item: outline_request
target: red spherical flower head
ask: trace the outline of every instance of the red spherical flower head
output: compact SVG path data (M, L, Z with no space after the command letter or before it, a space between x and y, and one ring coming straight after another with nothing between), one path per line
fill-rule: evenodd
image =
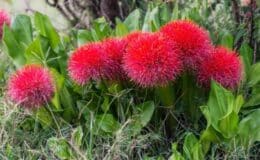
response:
M108 71L107 63L109 60L106 55L102 46L101 43L96 42L94 43L89 43L80 47L74 51L74 52L70 58L68 64L68 69L70 77L77 83L81 85L85 85L88 81L93 80L98 80L102 78Z
M135 82L140 85L144 87L153 87L166 85L170 81L175 79L181 69L181 62L179 59L178 54L179 50L174 47L174 43L165 38L166 37L159 33L147 33L142 35L141 35L136 39L134 43L130 43L127 48L123 59L124 63L124 68L129 77Z
M241 79L242 71L242 64L239 57L238 56L234 51L231 51L223 47L217 47L213 52L213 54L206 60L201 64L198 74L198 80L199 84L209 87L211 79L216 81L226 88L234 89L239 83Z
M8 83L8 94L10 97L12 101L19 104L24 107L30 108L37 107L41 106L47 103L52 98L54 91L53 79L52 78L50 72L46 69L38 65L29 65L22 68L23 69L17 71L14 75L12 75Z
M175 42L177 46L181 51L181 58L186 68L187 69L192 70L196 70L200 63L204 59L211 53L212 47L211 41L207 31L202 28L193 22L189 20L178 20L169 23L163 26L160 30L161 32L167 36L167 37Z
M127 46L131 44L131 43L135 43L138 38L144 36L144 35L148 35L151 33L147 32L135 31L133 32L132 32L125 37L124 39L126 43L126 49L127 47Z
M3 32L3 28L4 24L9 25L10 25L10 21L11 21L9 16L7 12L3 10L0 9L0 39L1 39Z
M122 60L124 52L125 52L126 42L125 40L116 38L107 38L109 39L105 39L102 43L103 48L107 57L106 61L109 72L105 73L105 77L111 80L121 80L125 78L125 75L122 66Z
M133 32L132 32L125 37L125 40L128 42L126 43L134 42L137 38L143 34L147 33L148 32L135 31Z

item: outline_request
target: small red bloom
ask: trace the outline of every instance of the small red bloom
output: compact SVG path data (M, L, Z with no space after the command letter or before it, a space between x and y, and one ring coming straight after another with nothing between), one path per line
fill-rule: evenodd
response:
M177 47L181 50L181 58L183 62L183 63L187 69L197 70L197 68L200 62L204 60L211 53L212 47L211 41L209 36L206 30L205 30L193 22L188 20L178 20L169 23L163 26L160 31L163 33L176 43Z
M111 38L104 40L102 43L105 53L108 58L106 60L106 64L108 68L107 71L109 71L105 73L105 77L109 79L116 80L123 79L125 75L122 66L122 61L123 55L125 51L126 44L125 40L116 38Z
M199 84L209 87L211 79L215 80L223 86L228 88L233 89L238 85L241 79L242 71L242 65L240 60L236 52L232 51L229 50L223 47L217 47L209 58L202 63L199 69L198 75L197 77Z
M22 68L23 69L17 71L14 75L12 75L8 83L8 95L10 96L11 100L15 102L15 103L19 103L21 106L30 108L34 107L38 107L45 104L51 99L54 92L54 87L53 83L52 78L48 70L37 65L29 65Z
M87 84L86 83L90 80L97 80L102 78L105 74L109 72L108 67L107 65L109 60L106 55L104 50L102 47L101 43L89 43L76 49L70 58L68 64L68 69L70 77L77 83L81 85Z
M148 33L139 35L137 39L129 44L126 49L126 53L124 56L124 68L129 77L135 82L140 85L144 87L162 86L168 83L169 81L174 80L179 73L181 69L181 63L179 59L178 54L179 50L174 47L174 43L165 38L166 37L159 33Z
M1 39L3 32L3 28L4 24L9 25L10 25L10 21L11 21L9 16L7 12L3 10L0 9L0 39Z

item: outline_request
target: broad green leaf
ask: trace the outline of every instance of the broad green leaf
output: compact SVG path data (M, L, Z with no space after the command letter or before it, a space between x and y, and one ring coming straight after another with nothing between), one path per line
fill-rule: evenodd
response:
M221 45L222 45L231 49L233 48L234 40L233 36L229 33L224 33L224 34L221 40Z
M34 16L34 21L36 29L37 29L42 36L47 37L50 42L50 44L53 50L57 53L59 53L60 49L62 49L60 38L57 32L51 23L51 22L48 17L48 16L42 14L38 12L36 12Z
M24 55L24 48L20 45L16 39L15 35L14 34L10 28L8 26L4 25L3 30L3 42L5 47L7 51L7 52L12 59L16 67L19 68L24 65L26 61Z
M47 145L50 151L56 156L60 159L63 160L74 159L73 153L68 143L65 138L61 138L51 137L53 138L49 138L47 142Z
M114 118L112 114L100 114L102 115L97 115L95 121L95 132L98 136L100 130L101 131L109 134L115 134L116 132L120 127L120 123Z
M183 149L186 159L199 160L204 159L203 150L202 152L202 147L197 138L191 133L187 133L187 135L185 137L183 148Z
M253 94L251 98L248 100L244 106L244 107L248 107L260 105L260 93L258 94Z
M158 29L160 27L159 12L159 8L158 6L152 9L153 10L148 9L145 16L144 23L142 29L144 31L153 31L152 26L154 26L154 28Z
M242 144L246 147L251 144L252 144L256 141L260 141L260 109L257 109L242 119L240 123L239 122L238 136L241 141Z
M220 139L219 138L216 133L216 131L211 125L210 127L206 127L208 128L202 132L200 139L200 141L205 142L203 141L216 142L214 143L219 142Z
M44 64L44 55L39 38L36 38L27 48L25 52L25 56L27 61L27 63L35 63Z
M126 131L129 136L135 136L140 133L143 127L142 123L141 123L140 119L136 118L137 119L132 119L131 121L127 126Z
M53 124L53 119L49 112L45 109L47 108L41 107L37 109L36 116L36 120L37 120L41 123L44 128L49 127Z
M218 121L228 116L233 110L234 99L235 99L231 91L229 91L224 88L218 84L213 81L212 81L211 85L211 89L209 97L208 104L207 104L210 116L210 118L215 129L219 130L218 125Z
M72 133L72 136L73 144L77 145L79 148L82 144L82 141L83 137L84 133L83 135L83 130L81 126L80 126L76 128L75 128Z
M212 142L217 143L221 140L220 139L217 134L217 131L211 126L209 127L207 127L207 129L203 131L202 132L200 138L200 142L202 146L203 153L205 154L209 151L210 147L210 146Z
M77 42L78 46L80 46L86 43L86 42L90 42L93 41L92 35L90 31L88 30L79 30L77 33Z
M127 26L123 23L118 20L116 26L115 30L116 36L122 37L123 36L124 36L129 33Z
M232 138L235 134L237 130L239 118L238 113L244 102L242 96L240 95L235 98L232 93L232 92L227 90L218 84L216 82L212 81L210 94L209 97L208 103L206 106L202 106L201 108L202 112L206 118L207 120L207 127L206 132L210 127L211 126L224 137L227 138ZM210 136L210 133L207 133L208 136ZM215 136L213 133L213 140ZM205 136L204 134L204 138L205 140Z
M177 145L178 144L174 143L172 145L172 152L173 152L169 159L170 160L185 160L185 159L180 152L179 153L177 149Z
M16 39L22 46L27 45L31 43L33 39L33 36L32 25L30 17L26 15L20 15L16 16L12 24L12 29L14 33Z
M91 33L94 41L98 41L110 36L111 30L111 28L110 28L108 23L106 21L104 17L100 18L99 18L94 21L93 22L92 28L91 29Z
M124 21L125 26L127 26L128 30L131 31L138 30L140 29L141 21L141 13L139 9L135 9L134 11L130 13L126 19Z
M232 113L223 119L219 121L219 129L221 133L224 137L228 139L234 137L237 132L238 127L239 117L237 113L233 112Z
M150 101L146 101L148 102L144 102L144 103L137 106L137 107L139 111L138 117L140 118L140 121L143 127L146 126L151 119L154 112L155 107L154 102Z
M252 65L249 71L248 82L248 86L251 87L255 85L260 82L260 63L255 63L257 64Z

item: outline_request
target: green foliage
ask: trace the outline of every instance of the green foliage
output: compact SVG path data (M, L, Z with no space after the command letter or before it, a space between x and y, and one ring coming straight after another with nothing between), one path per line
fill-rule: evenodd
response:
M205 1L177 1L170 3L152 2L148 4L145 12L138 8L132 11L125 20L116 19L116 24L113 29L102 17L94 20L91 29L73 29L67 33L58 32L47 16L37 12L31 17L24 15L17 15L14 19L11 27L4 26L3 43L5 51L17 69L27 64L36 63L49 68L54 78L55 86L55 92L51 101L48 105L32 111L25 111L12 105L4 97L0 97L0 126L4 136L0 138L2 143L0 155L8 159L18 159L22 157L30 159L147 159L196 160L216 158L218 153L228 155L240 148L247 154L255 143L260 143L260 133L259 108L260 102L260 64L255 62L254 51L245 39L238 50L244 65L244 79L239 89L231 91L213 81L209 90L203 89L195 84L194 77L187 75L180 78L176 82L160 88L144 89L127 82L123 83L103 81L99 82L92 82L84 86L75 85L68 77L67 70L67 61L70 53L77 47L89 42L100 41L111 36L122 37L135 30L150 31L155 32L163 25L171 20L190 18L208 29L213 41L217 45L223 45L232 49L245 33L245 28L234 28L234 21L230 12L230 3L225 1L210 5ZM5 74L9 75L4 65L0 69L0 77L4 82ZM170 144L172 146L171 153L169 153Z

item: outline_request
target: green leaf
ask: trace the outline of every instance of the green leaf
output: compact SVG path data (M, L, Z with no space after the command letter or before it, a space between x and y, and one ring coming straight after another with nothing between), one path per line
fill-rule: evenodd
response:
M26 15L20 15L16 16L12 24L12 29L14 33L16 39L22 46L27 45L31 43L33 39L33 36L32 25L30 17Z
M16 67L19 68L25 64L24 50L22 46L20 45L16 39L14 34L10 28L8 26L4 25L3 30L3 42L5 47L7 51L7 52L12 59Z
M127 26L123 23L118 20L116 26L115 30L116 36L122 37L123 36L124 36L129 33Z
M230 115L219 121L219 125L218 126L220 127L218 127L223 137L227 138L228 139L234 137L237 132L238 127L239 117L237 113L232 112Z
M111 134L115 134L116 132L120 127L120 123L114 118L112 114L100 114L102 115L97 115L95 121L95 128L94 126L95 134L97 134L98 135L100 130L105 133Z
M43 63L44 61L44 55L39 38L36 38L27 48L25 52L25 56L27 61L27 63L34 63L45 64Z
M141 21L141 13L139 9L135 9L134 11L130 13L126 19L124 21L125 26L127 26L128 30L131 31L138 30L140 29Z
M237 130L238 122L239 119L238 114L240 109L244 102L243 97L239 96L235 98L232 93L232 92L227 90L218 84L212 80L211 89L207 106L202 106L201 108L202 112L206 118L207 120L207 129L211 126L217 131L221 133L223 137L228 138L232 138L235 134Z
M73 130L72 135L73 144L77 145L79 148L82 144L82 141L83 137L84 133L83 135L83 130L81 126L78 126L77 128Z
M182 153L178 152L177 148L177 144L175 143L173 143L172 146L172 152L173 152L169 159L170 160L185 160L185 158L180 154Z
M60 101L63 107L64 111L63 115L65 120L69 121L74 120L72 119L76 116L74 108L74 103L70 93L67 88L68 87L64 86L63 87L60 91L59 93L60 97Z
M234 103L233 110L236 114L238 114L240 110L244 103L244 99L242 95L241 95L237 96L237 97Z
M245 70L246 75L250 74L249 73L250 68L253 60L253 51L248 44L244 43L243 43L240 48L239 51L240 54L242 58Z
M208 128L202 132L200 139L200 141L204 143L207 142L205 143L209 142L213 142L216 143L220 141L219 137L217 136L216 131L212 126L208 126L210 127L206 127Z
M47 145L50 151L56 156L60 159L65 160L69 159L73 159L76 157L73 157L73 153L68 143L65 138L61 138L51 137L53 138L49 138L47 142Z
M138 117L140 118L140 121L143 127L146 126L151 119L154 112L155 107L154 102L150 101L146 101L148 102L144 102L144 103L137 106L137 108L139 111Z
M178 0L176 0L174 6L174 7L171 18L173 20L175 20L179 19L179 7L178 3L179 5Z
M170 9L168 4L167 3L163 3L160 7L160 13L161 23L162 21L161 25L167 23L169 20L170 22L171 16Z
M94 21L93 20L93 24L91 30L90 30L94 41L98 41L103 39L109 36L111 32L111 28L110 28L108 23L106 21L104 17L100 18L99 18Z
M212 120L212 124L216 130L219 130L218 125L218 121L224 118L230 114L233 110L234 99L235 99L231 91L229 91L224 88L218 84L213 81L212 82L211 89L207 106L209 111L211 122Z
M106 96L105 95L104 100L101 106L101 107L104 112L107 112L109 109L111 104L110 100L108 96Z
M53 97L51 101L53 105L55 108L54 112L55 111L58 111L56 112L62 111L60 96L62 95L60 95L64 86L65 78L56 70L52 68L50 69L53 77L54 77L55 83L55 92Z
M244 106L244 107L248 107L260 105L260 93L258 94L253 94L251 98L248 100Z
M144 23L142 29L144 31L154 31L152 26L154 26L154 29L158 29L160 27L159 12L159 8L158 6L152 9L153 10L148 9L146 13L145 20L144 18Z
M45 109L47 108L41 107L37 109L36 116L36 120L38 120L44 128L50 127L53 123L53 119L49 112Z
M249 72L248 81L248 86L251 87L255 85L260 82L260 63L255 63L257 64L252 65Z
M60 38L57 32L51 23L51 22L48 17L48 16L42 14L38 12L36 12L34 16L34 18L35 28L39 31L40 35L41 35L47 38L50 42L50 44L53 50L58 54L61 48L61 43Z
M80 46L86 43L86 42L90 42L94 40L93 39L92 36L91 31L87 30L79 30L77 33L77 42L78 46Z
M256 141L260 141L260 109L257 109L242 119L240 123L239 124L238 135L240 139L242 144L246 147L252 144Z
M234 40L233 36L231 35L233 34L228 33L224 33L224 34L221 40L221 45L225 46L231 49L233 48Z
M183 149L186 159L199 160L204 159L203 150L202 152L202 147L197 138L191 133L187 133L187 135L185 137L183 148Z
M131 121L127 126L126 130L128 135L131 136L137 136L135 135L140 134L141 131L143 127L143 126L140 120L141 119L136 118L134 119L131 120Z

